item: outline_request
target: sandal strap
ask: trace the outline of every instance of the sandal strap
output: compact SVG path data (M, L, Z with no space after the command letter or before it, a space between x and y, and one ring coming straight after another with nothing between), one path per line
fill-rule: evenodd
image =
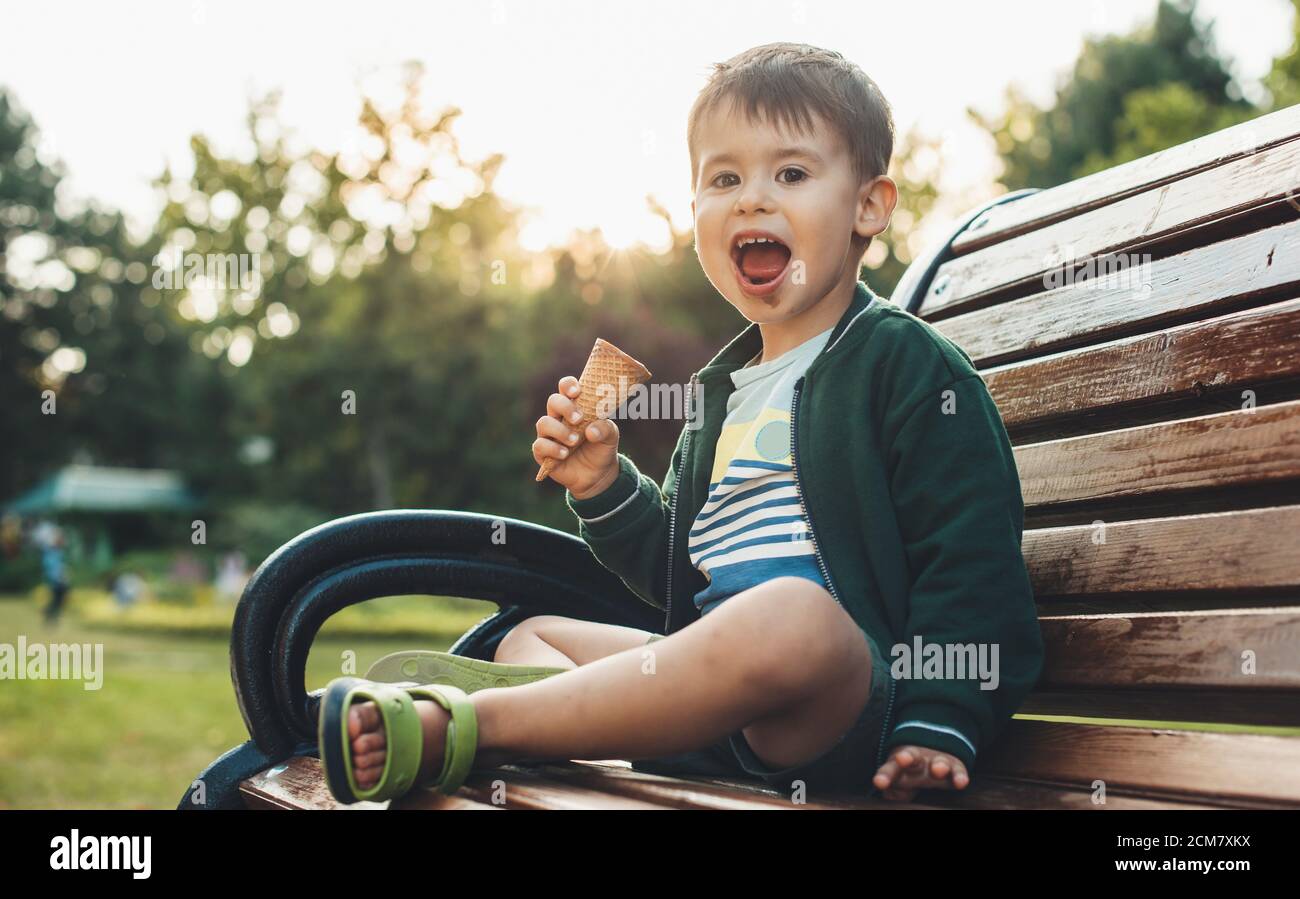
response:
M442 684L429 684L406 688L405 692L414 698L429 699L436 702L450 713L451 719L448 724L442 771L434 778L424 778L419 785L429 786L447 796L455 792L463 785L472 770L478 744L478 732L476 711L467 694L458 687Z
M348 691L344 709L344 724L342 728L343 749L349 786L359 800L382 800L402 795L410 789L418 776L422 752L423 735L418 713L411 698L406 691L381 683L361 682ZM363 790L357 786L346 723L348 710L354 702L367 699L374 702L379 710L383 721L387 753L384 769L378 782L370 788Z

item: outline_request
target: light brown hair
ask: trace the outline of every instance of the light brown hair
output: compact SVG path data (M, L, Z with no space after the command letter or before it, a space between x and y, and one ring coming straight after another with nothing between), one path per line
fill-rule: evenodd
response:
M688 121L688 144L693 191L698 180L697 134L703 117L728 99L732 109L742 108L751 123L764 117L785 129L807 134L814 127L813 112L837 132L850 155L855 175L864 182L887 172L893 149L894 129L890 106L876 84L857 65L836 52L798 43L776 42L749 49L722 63L715 63L710 78L692 106Z

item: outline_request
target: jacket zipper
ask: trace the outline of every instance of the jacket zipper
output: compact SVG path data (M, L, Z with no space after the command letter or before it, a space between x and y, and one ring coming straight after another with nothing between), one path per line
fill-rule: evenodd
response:
M806 375L800 377L795 385L791 414L791 459L792 473L799 499L801 511L808 524L809 534L817 563L832 596L847 611L840 597L821 554L816 535L814 522L799 481L797 461L798 421L798 411L801 392ZM895 693L895 682L891 679L889 685L890 689L888 703L882 724L881 736L875 764L876 769L883 763L884 746L888 733L888 729Z
M808 523L809 533L817 563L833 597L843 608L843 603L824 563L815 534L815 528L805 500L803 491L799 481L797 462L797 445L798 435L797 420L800 395L805 376L801 376L795 384L791 415L791 458L792 472L802 512Z
M682 475L686 475L688 480L693 476L689 469L688 460L691 431L689 417L691 413L691 398L698 373L693 373L686 390L683 410L687 420L683 446L681 469L678 474L671 503L670 516L666 587L666 610L665 633L668 633L671 623L673 570L675 543L675 529L678 500L682 490Z

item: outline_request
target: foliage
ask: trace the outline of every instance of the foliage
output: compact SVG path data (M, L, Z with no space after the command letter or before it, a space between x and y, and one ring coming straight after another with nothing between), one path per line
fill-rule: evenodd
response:
M1274 61L1271 71L1265 78L1265 85L1271 94L1272 108L1279 109L1300 103L1300 0L1291 0L1295 13L1292 26L1293 42L1288 52Z
M1063 79L1051 108L1041 109L1013 87L1007 91L1005 108L991 119L972 109L969 114L992 133L1005 168L1001 181L1006 188L1049 187L1157 151L1260 114L1243 99L1224 62L1216 55L1211 29L1195 21L1195 1L1160 0L1153 22L1129 34L1089 38L1068 76Z
M141 290L148 277L148 249L131 243L120 215L93 206L75 209L61 199L62 167L39 152L36 127L10 94L0 88L0 274L0 397L4 397L5 413L0 419L0 445L5 447L4 465L0 467L0 495L8 497L30 486L56 466L81 455L107 464L166 465L203 455L203 442L195 433L199 416L176 416L178 397L200 408L212 380L160 308L145 301Z

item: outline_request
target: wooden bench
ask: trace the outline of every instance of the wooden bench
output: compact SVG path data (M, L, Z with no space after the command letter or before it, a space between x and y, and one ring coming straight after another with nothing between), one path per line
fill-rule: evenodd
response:
M1040 610L1048 657L1041 681L999 742L982 753L975 781L965 792L924 792L910 805L852 796L813 796L802 806L754 781L650 776L616 761L517 766L477 773L456 797L412 794L394 806L496 810L494 783L505 782L505 808L1184 808L1300 806L1300 290L1300 105L1068 184L990 205L969 218L949 241L913 265L892 299L964 347L981 372L1013 438L1026 509L1024 549ZM510 551L486 539L489 517L413 511L360 516L327 524L286 545L260 569L241 603L232 642L232 674L252 739L204 771L210 807L335 808L310 752L315 699L302 684L307 646L325 617L349 603L397 592L451 593L497 600L503 610L460 639L452 650L489 659L500 636L521 618L544 611L661 629L661 615L634 597L571 536L511 520ZM1084 278L1102 262L1145 260L1107 281Z

